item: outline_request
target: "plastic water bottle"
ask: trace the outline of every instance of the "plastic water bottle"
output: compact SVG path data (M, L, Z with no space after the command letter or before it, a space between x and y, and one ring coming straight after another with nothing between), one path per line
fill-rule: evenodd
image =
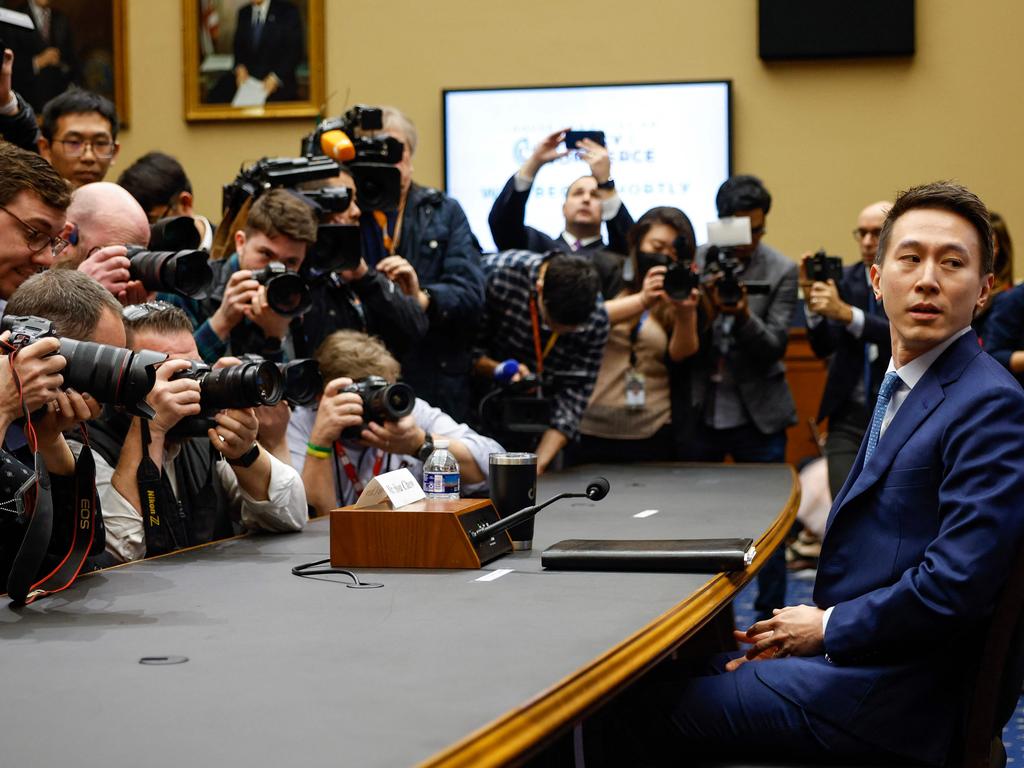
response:
M445 439L436 439L434 443L434 450L428 457L423 467L423 488L428 499L448 500L460 498L460 469L456 458L448 449L449 441Z

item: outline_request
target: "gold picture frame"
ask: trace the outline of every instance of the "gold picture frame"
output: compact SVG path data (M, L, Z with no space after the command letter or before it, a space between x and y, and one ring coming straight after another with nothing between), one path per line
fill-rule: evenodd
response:
M114 102L121 127L126 126L129 121L128 91L126 77L126 50L127 0L52 0L47 41L35 30L22 31L8 28L6 44L15 51L13 88L34 105L38 114L46 101L70 86L78 86L105 96ZM25 0L2 0L0 7L24 13L30 13ZM52 48L55 52L41 69L33 66L33 55Z
M190 121L317 117L321 111L325 93L323 24L324 0L260 0L270 4L258 21L253 0L182 0L185 104L185 118ZM262 95L269 92L265 102L259 103ZM237 63L235 58L246 58L245 62Z

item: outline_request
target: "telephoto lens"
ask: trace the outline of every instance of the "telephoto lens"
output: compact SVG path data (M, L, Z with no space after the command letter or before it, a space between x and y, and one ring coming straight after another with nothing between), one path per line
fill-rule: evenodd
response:
M279 365L285 379L285 391L284 398L291 406L308 406L315 403L323 390L323 378L318 364L315 359L300 359Z
M144 287L150 291L172 292L185 297L196 299L206 298L214 276L208 262L208 253L198 250L162 251L150 251L140 246L129 245L127 254L130 261L130 275L132 279L141 281Z
M238 365L212 370L208 365L196 363L181 376L195 378L200 382L201 396L200 404L203 412L214 412L230 408L243 408L277 404L284 394L284 377L275 363L263 361L259 362L244 362Z
M272 262L263 269L253 273L253 278L266 287L267 303L274 312L286 317L293 317L305 313L312 305L311 293L305 280L299 273L289 270L281 262Z
M145 399L153 387L155 380L156 367L168 358L165 354L144 350L137 352L108 345L61 338L60 343L60 353L67 361L63 374L65 386L91 395L99 402L119 406L131 414L151 419L156 415Z

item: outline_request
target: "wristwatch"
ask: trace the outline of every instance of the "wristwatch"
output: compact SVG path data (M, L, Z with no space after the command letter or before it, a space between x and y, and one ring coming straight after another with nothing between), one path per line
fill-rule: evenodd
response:
M428 432L425 432L425 439L423 443L417 451L417 458L422 462L426 462L427 459L434 450L434 443L432 435Z
M254 442L250 449L239 457L235 459L226 458L229 465L245 468L249 467L255 462L259 455L260 449L258 442Z
M603 182L598 182L596 186L597 189L606 190L615 190L615 183L613 179L610 178Z

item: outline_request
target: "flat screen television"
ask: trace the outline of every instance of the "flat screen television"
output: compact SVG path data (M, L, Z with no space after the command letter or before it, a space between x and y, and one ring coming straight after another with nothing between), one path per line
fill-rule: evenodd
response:
M714 202L718 187L731 174L731 81L684 82L480 89L447 89L443 93L446 192L462 204L472 229L486 253L495 249L487 219L493 202L510 176L521 166L541 139L558 129L603 130L612 159L611 174L620 195L635 220L652 207L663 204L679 207L692 219L699 244L706 240L706 222L717 217ZM544 166L536 177L526 209L526 223L554 237L565 228L561 208L569 183L590 171L585 162L572 155Z

